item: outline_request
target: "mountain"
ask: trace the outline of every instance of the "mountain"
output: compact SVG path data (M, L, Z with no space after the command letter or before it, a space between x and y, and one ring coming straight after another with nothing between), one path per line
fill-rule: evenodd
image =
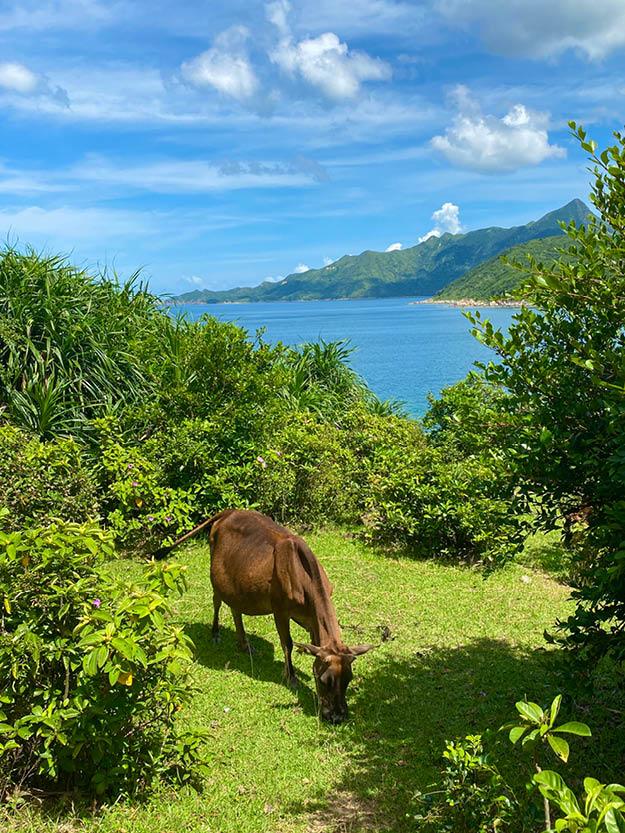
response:
M446 233L439 237L433 237L411 248L389 252L366 251L356 256L345 256L325 267L292 274L278 282L265 282L255 287L241 287L224 291L194 290L171 299L170 303L216 303L226 301L273 301L432 295L478 265L495 257L508 249L528 241L563 234L558 223L574 220L578 223L585 223L591 210L580 200L574 200L561 208L525 225L511 228L492 227L454 235Z
M435 301L451 300L455 301L469 299L479 301L483 301L501 298L517 290L525 277L525 273L511 265L507 260L525 264L529 255L541 263L549 264L558 258L562 249L567 247L562 235L557 235L529 241L507 250L503 253L475 267L459 278L446 286L433 297Z

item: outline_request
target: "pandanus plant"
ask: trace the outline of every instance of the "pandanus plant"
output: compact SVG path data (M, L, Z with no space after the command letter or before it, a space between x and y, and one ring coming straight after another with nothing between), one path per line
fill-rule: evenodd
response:
M13 421L43 437L84 433L91 420L113 410L126 407L144 397L154 384L140 345L147 335L168 318L158 309L158 299L151 295L136 274L124 282L106 275L93 276L68 264L62 257L39 254L32 250L20 251L9 247L0 253L0 407L8 411Z

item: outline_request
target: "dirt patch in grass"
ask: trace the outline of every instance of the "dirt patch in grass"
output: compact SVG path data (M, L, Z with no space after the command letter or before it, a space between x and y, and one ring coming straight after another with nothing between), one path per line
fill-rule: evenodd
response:
M334 793L328 805L313 811L309 816L307 833L368 833L386 829L376 803L352 792L342 790Z

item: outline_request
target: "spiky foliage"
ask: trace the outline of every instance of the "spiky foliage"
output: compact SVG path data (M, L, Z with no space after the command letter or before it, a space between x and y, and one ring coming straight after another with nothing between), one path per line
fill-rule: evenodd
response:
M46 256L29 249L23 252L7 247L0 255L0 408L7 411L15 423L44 437L83 433L91 420L107 412L119 410L145 396L152 387L151 375L142 358L140 346L162 316L158 309L158 300L149 293L136 274L122 284L116 277L99 276L95 278L58 256Z

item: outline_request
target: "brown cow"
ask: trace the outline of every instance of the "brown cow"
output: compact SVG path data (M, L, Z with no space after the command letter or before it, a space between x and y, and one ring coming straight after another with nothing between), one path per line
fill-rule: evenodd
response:
M365 653L375 646L360 645L350 648L344 644L334 607L331 600L332 588L323 568L304 540L264 515L254 511L226 510L208 519L167 548L160 550L155 557L163 558L176 546L204 529L210 529L211 571L214 610L213 639L219 638L219 608L223 601L231 608L240 647L247 651L249 647L241 615L273 615L284 653L286 678L292 686L298 684L291 658L293 643L290 632L291 618L310 633L311 643L294 643L298 649L315 657L313 668L322 717L333 723L339 723L346 719L348 711L345 694L352 677L352 664L356 657Z

